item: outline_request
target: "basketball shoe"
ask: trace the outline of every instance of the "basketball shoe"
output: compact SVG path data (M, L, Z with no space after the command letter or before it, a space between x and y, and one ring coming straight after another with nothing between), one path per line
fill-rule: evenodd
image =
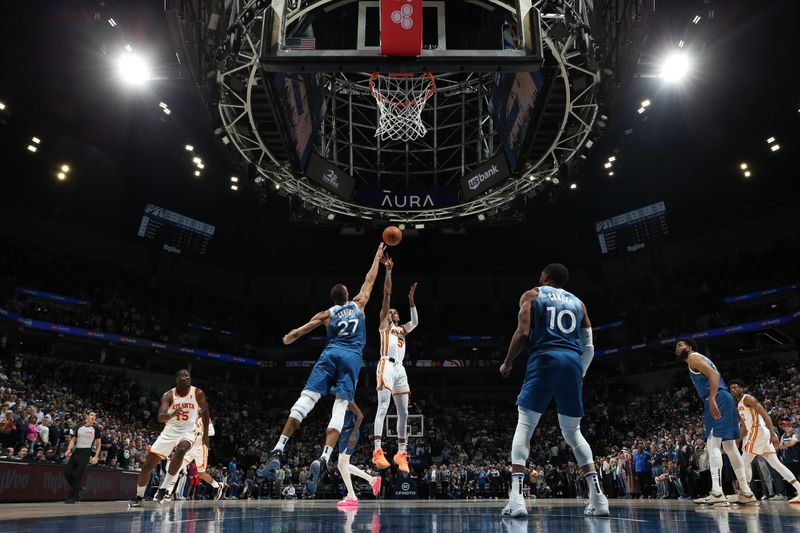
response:
M800 492L798 492L795 497L791 498L788 503L791 504L796 505L800 504Z
M373 451L372 462L376 467L380 469L384 469L389 468L390 464L386 458L384 453L382 449L380 448Z
M590 497L589 503L584 510L584 515L589 516L608 517L610 515L607 497L603 494L599 494L595 497Z
M393 458L394 462L398 465L398 469L402 472L409 473L408 458L408 453L404 451L396 453Z
M321 459L317 459L311 463L309 469L310 475L309 479L307 483L307 488L310 495L315 495L321 479L322 473L322 469L323 463Z
M373 483L371 485L373 494L376 498L379 495L382 482L382 478L379 476L375 476L374 479Z
M268 462L266 467L267 471L274 473L276 471L280 468L285 461L285 455L283 451L279 450L273 450L270 454Z
M501 516L511 518L527 517L527 510L525 500L522 496L523 495L510 493L509 498L505 506L501 512Z
M337 503L337 508L350 508L357 507L360 501L356 498L351 498L347 495L345 498Z
M753 504L758 505L758 501L752 492L744 493L740 491L738 495L737 503L741 505L746 505Z
M720 493L717 494L711 493L708 496L700 498L694 499L692 503L699 504L728 506L728 501L724 494Z

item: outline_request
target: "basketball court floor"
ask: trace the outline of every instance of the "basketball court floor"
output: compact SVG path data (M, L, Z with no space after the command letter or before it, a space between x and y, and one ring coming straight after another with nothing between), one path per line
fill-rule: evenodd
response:
M337 511L334 501L230 501L176 502L160 506L149 502L142 508L128 509L126 502L81 503L76 505L58 503L0 504L0 532L24 533L104 531L125 532L245 532L258 531L281 532L414 532L427 531L439 533L460 532L580 532L602 533L623 532L700 531L714 533L800 532L800 510L782 502L764 502L756 507L702 508L689 502L669 500L663 501L615 500L611 502L612 518L588 518L581 515L584 503L574 500L539 500L533 503L527 519L502 519L499 515L503 501L448 501L409 500L403 501L363 502L356 511Z

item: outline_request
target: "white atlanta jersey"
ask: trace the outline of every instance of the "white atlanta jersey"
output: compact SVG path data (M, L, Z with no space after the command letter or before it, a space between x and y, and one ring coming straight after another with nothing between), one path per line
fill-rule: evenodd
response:
M402 364L405 355L406 347L406 340L405 342L406 331L403 326L390 325L380 331L381 351L380 355L382 359L393 359L396 364Z
M181 397L175 388L172 389L173 400L169 410L171 412L179 409L183 411L180 415L172 417L166 423L165 430L169 430L177 433L190 433L195 432L202 428L202 422L199 414L200 410L196 396L196 388L191 386L186 396Z
M743 451L756 455L776 454L770 439L770 434L762 417L754 408L745 405L744 400L748 395L746 393L738 403L738 411L741 419L744 423L747 430L747 435L744 440Z

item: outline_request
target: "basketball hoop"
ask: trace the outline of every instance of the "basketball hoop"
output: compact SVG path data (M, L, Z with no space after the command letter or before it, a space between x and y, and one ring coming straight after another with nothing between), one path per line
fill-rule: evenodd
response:
M370 91L375 98L380 112L379 122L375 134L383 140L406 141L414 140L425 135L427 131L421 119L422 110L426 102L433 94L435 90L435 78L431 72L421 74L399 73L382 74L374 71L370 78Z

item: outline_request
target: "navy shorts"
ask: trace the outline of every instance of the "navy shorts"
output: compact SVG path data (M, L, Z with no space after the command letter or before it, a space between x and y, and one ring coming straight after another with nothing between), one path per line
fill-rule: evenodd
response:
M324 350L313 367L304 389L313 391L323 395L331 394L340 396L350 402L354 400L356 385L363 361L361 353L334 348Z
M540 413L544 412L550 404L551 400L555 399L558 413L569 417L582 417L584 413L582 402L582 367L579 356L576 352L562 351L549 351L529 355L525 378L519 395L516 402L518 406Z
M346 454L352 456L355 452L355 446L352 448L348 448L348 442L354 428L352 427L346 427L341 434L339 440L339 453ZM355 443L356 447L360 436L360 431L355 431Z
M716 395L716 402L722 416L719 420L715 420L710 412L708 399L704 399L704 424L706 433L704 437L709 438L713 430L713 437L720 438L724 441L740 439L739 424L739 415L737 405L734 399L729 391L721 388Z

